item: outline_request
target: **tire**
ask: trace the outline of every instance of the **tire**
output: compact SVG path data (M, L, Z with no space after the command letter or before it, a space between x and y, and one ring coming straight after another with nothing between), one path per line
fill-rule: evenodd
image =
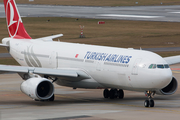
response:
M115 92L112 88L109 93L109 95L110 99L114 99L115 97Z
M124 97L124 92L121 88L118 92L120 93L118 95L119 99L123 99Z
M114 89L114 98L118 98L118 96L119 94L117 89Z
M150 107L154 107L154 100L149 100L149 105Z
M145 100L144 105L145 107L149 107L149 100Z
M107 89L105 89L103 93L104 98L108 98L109 96L109 90Z

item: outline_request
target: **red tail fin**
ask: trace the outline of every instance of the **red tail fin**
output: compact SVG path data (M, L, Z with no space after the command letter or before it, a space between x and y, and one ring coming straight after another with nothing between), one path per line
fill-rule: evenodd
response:
M9 36L13 38L20 39L32 39L28 34L25 29L23 23L16 5L15 0L4 0L4 5L5 9L6 17L8 28Z

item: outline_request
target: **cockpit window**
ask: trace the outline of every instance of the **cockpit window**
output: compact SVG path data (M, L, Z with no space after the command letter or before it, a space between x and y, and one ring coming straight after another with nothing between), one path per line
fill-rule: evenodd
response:
M164 66L165 68L169 68L169 65L165 64Z
M155 69L156 68L156 64L153 64L153 68Z
M156 64L158 65L154 64L151 64L149 67L149 69L153 69L157 68L161 69L165 69L169 68L169 65L167 64Z
M156 64L151 64L149 67L149 69L155 69L156 68Z
M164 69L164 65L157 65L157 69L158 68Z
M153 64L152 63L149 67L150 69L153 68Z

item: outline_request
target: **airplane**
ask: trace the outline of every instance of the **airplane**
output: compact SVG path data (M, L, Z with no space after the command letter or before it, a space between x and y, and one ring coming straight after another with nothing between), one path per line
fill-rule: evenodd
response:
M62 86L72 87L74 89L78 88L93 89L104 89L103 94L104 98L117 99L115 98L124 99L124 90L144 92L147 98L144 102L144 107L154 107L155 104L153 98L155 94L164 95L171 95L175 93L178 87L178 83L176 79L173 75L169 65L175 64L180 62L179 60L180 56L175 56L163 58L157 54L149 51L141 50L137 50L130 48L124 48L110 47L63 42L53 41L54 38L62 37L63 34L54 35L35 39L31 38L25 29L23 23L16 5L15 0L4 0L4 4L8 29L9 37L2 39L1 47L5 47L11 55L21 66L4 65L0 65L0 73L13 72L18 73L23 80L24 80L20 87L21 91L34 100L39 101L54 101L55 98L54 93L54 87L53 83Z

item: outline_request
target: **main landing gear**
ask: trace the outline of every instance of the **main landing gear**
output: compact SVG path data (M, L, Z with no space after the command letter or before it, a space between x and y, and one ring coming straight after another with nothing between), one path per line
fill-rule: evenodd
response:
M154 103L155 104L153 99L152 99L155 94L155 92L150 91L146 91L145 94L149 97L147 98L149 99L145 100L144 105L146 107L154 107Z
M122 89L116 90L118 89L110 89L112 90L105 89L103 93L105 99L106 98L115 99L116 98L123 99L124 97L124 93Z

